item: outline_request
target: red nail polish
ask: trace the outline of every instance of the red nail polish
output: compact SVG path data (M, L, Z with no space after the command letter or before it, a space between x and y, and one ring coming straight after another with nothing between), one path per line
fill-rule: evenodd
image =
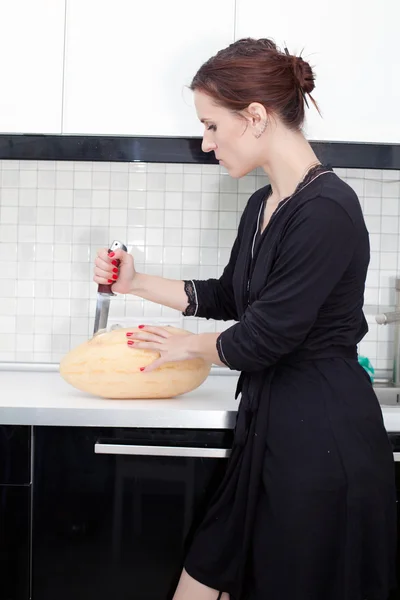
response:
M119 277L117 275L113 275L113 280L115 280Z
M117 260L113 260L112 263L114 266L118 266L118 264Z
M114 283L114 280L113 279L109 279L108 282L109 283Z
M127 343L129 345L133 345L134 343L134 341L130 340L128 340Z
M132 336L134 334L131 332L127 332L126 335L128 337Z
M118 269L116 268L114 268L113 271L113 273L118 273Z
M109 254L109 258L110 256L111 258L115 256L115 253L114 252L110 252Z
M142 367L141 366L140 371L142 371L146 368Z
M139 325L138 328L140 329L144 328L144 325Z

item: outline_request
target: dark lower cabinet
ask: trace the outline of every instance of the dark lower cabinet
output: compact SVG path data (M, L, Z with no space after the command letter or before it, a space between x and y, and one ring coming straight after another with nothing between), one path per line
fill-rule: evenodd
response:
M400 600L400 433L389 433L389 437L391 442L394 454L395 462L396 479L397 497L397 512L398 510L397 529L398 551L397 558L397 584L398 582L397 590L393 591L392 595L390 596L389 600Z
M232 435L231 431L133 430L49 427L36 428L35 440L33 558L33 600L169 600L173 595L182 567L186 540L190 539L191 527L200 518L206 502L223 475Z
M25 426L0 425L0 600L29 600L30 596L31 568L31 555L30 551L31 535L31 427Z

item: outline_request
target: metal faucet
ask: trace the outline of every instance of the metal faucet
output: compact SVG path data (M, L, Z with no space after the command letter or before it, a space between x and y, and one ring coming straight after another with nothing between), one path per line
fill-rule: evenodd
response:
M380 325L386 325L391 323L395 323L394 351L393 370L393 375L392 379L395 386L400 386L400 278L396 278L395 282L396 296L396 307L394 311L379 314L375 316L375 320Z

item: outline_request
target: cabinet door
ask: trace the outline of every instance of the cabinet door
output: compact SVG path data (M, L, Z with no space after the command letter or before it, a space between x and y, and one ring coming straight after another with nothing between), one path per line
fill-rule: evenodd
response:
M29 484L31 480L31 428L27 426L0 425L0 485L14 485Z
M3 0L0 4L0 42L1 68L0 121L0 133L61 133L62 91L65 11L65 0Z
M0 600L28 600L30 596L30 496L31 490L30 486L6 486L0 485Z
M33 517L33 600L171 600L182 568L185 544L202 516L204 507L225 473L226 458L215 456L231 445L232 431L156 430L129 430L46 426L35 429L35 455ZM195 444L202 456L184 456L184 448L191 450ZM173 452L174 456L166 455L165 450Z
M173 136L201 135L202 127L198 121L193 104L192 94L187 88L200 65L220 49L233 41L234 23L234 0L204 0L198 5L182 0L148 0L144 2L133 0L69 0L67 4L65 93L64 99L63 134L103 134Z
M358 0L338 0L335 4L313 0L289 0L283 3L260 0L237 0L236 39L249 36L272 38L283 51L285 43L291 53L298 54L304 49L302 56L314 66L317 76L314 97L319 104L322 114L322 119L310 103L307 121L306 133L308 138L314 140L400 143L400 120L397 115L400 102L399 54L398 43L398 25L400 21L400 4L398 0L383 0L380 4Z

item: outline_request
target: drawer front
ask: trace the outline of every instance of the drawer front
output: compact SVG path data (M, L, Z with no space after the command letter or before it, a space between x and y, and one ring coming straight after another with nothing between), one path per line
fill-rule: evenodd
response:
M29 600L30 596L30 520L31 486L4 486L0 486L0 600Z
M31 428L27 426L1 425L0 428L0 485L28 485L31 480Z

